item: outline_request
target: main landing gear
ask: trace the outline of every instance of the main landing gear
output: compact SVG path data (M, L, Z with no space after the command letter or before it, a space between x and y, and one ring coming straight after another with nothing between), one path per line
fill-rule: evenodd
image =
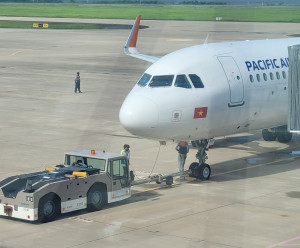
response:
M275 141L276 139L280 142L283 143L287 143L291 141L292 137L292 133L288 132L287 127L288 126L282 126L278 127L269 129L263 129L262 132L262 136L265 141Z
M194 141L193 144L195 144L198 149L196 156L199 162L193 162L189 167L189 176L197 178L201 180L208 180L210 177L211 173L211 169L209 165L204 162L207 160L207 156L206 152L208 149L208 141L209 140L206 139L202 140Z

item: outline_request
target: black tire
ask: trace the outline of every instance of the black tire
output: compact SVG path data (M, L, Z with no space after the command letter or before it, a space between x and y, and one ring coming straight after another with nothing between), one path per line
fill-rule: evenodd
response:
M171 176L167 176L166 179L166 184L169 186L173 184L173 177Z
M267 129L263 129L262 132L262 136L265 141L274 141L276 140L276 136L275 133L271 132L270 133Z
M90 211L97 211L101 209L106 203L106 191L103 186L97 185L93 185L89 190L87 194L87 209Z
M211 173L211 169L209 165L207 164L203 164L199 166L194 169L194 171L195 177L199 179L205 181L203 180L208 180L210 177Z
M282 143L287 143L291 141L293 134L287 131L285 132L278 132L277 135L277 140Z
M59 214L60 216L60 201L58 197L54 194L48 194L40 199L38 209L38 221L42 223L47 222L53 221Z
M192 177L196 177L194 173L195 168L199 166L199 163L197 162L193 162L189 167L190 172L189 176Z

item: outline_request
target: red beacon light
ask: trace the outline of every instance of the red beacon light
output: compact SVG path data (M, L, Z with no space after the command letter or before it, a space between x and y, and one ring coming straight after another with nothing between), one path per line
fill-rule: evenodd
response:
M91 154L94 155L95 155L95 150L91 150Z

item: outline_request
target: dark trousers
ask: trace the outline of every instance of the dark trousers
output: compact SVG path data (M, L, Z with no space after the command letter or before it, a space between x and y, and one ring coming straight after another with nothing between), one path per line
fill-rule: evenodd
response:
M80 89L80 83L75 83L75 93L77 93L77 89L80 93L81 92Z

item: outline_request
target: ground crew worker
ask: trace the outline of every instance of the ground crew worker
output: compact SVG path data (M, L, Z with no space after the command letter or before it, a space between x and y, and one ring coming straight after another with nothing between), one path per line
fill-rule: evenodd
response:
M81 73L77 72L77 76L75 78L75 92L76 94L78 89L79 93L82 93L80 89L80 74Z
M187 153L189 152L189 148L188 143L184 141L181 141L177 144L176 149L178 152L178 165L180 174L183 174L185 161L186 161Z
M123 148L124 147L125 148L121 151L121 155L123 155L127 157L128 163L130 159L130 148L129 150L130 146L128 144L124 144Z

